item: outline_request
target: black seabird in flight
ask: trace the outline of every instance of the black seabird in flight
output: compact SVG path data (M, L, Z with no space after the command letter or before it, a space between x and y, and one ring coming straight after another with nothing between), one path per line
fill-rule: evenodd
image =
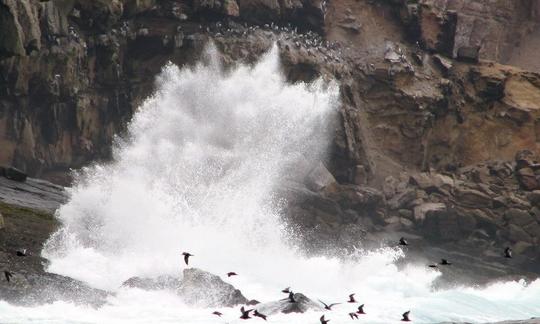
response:
M445 259L441 259L441 261L440 265L451 265L453 264L447 261L449 260Z
M412 321L409 318L410 311L408 311L402 314L402 318L401 321L403 321L407 322Z
M296 303L296 301L294 297L294 294L291 290L289 293L288 299L290 303Z
M10 282L10 280L13 275L13 273L9 271L5 270L7 271L4 271L4 275L6 279L7 282Z
M183 252L182 254L184 257L185 264L188 265L189 263L189 259L191 256L195 256L187 252Z
M252 310L253 309L244 310L246 309L242 306L240 310L242 314L240 318L241 319L250 319L251 317L250 318L249 314Z
M327 310L332 310L331 308L336 305L341 304L339 303L333 303L329 305L328 305L320 300L318 301L320 302L325 306L323 307Z
M267 315L265 315L261 313L260 313L256 310L254 310L253 316L262 318L262 319L266 321Z

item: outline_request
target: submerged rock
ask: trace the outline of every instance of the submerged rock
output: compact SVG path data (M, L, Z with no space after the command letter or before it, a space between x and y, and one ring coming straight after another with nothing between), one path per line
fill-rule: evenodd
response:
M296 302L293 303L287 298L281 300L275 301L259 304L256 308L259 312L267 315L271 315L281 313L287 314L292 313L303 313L310 310L317 311L322 311L323 307L318 303L312 300L304 295L300 293L294 294L294 298Z
M160 276L156 278L151 278L133 277L129 279L122 283L122 287L138 288L145 290L156 290L167 289L174 290L179 288L181 282L181 278L170 276Z

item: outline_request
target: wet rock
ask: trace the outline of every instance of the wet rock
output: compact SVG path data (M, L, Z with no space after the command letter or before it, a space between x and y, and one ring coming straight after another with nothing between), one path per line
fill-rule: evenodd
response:
M391 176L385 178L383 185L383 192L386 198L389 199L393 197L396 193L398 182L398 180Z
M323 309L320 304L312 300L299 292L294 294L295 303L291 303L288 298L277 301L259 304L256 308L261 313L268 315L272 315L280 313L288 314L291 313L303 313L307 311L322 311Z
M328 198L336 202L341 206L345 208L356 209L364 209L364 211L374 211L384 203L384 195L379 190L367 186L345 185L340 185L335 187L335 189L327 194Z
M393 197L388 202L388 206L392 209L400 209L407 208L411 203L413 201L417 198L417 195L416 190L410 188L398 194Z
M480 47L474 46L476 47L470 46L463 46L458 49L457 54L457 60L464 62L471 63L475 64L479 62L479 55Z
M520 227L516 225L512 224L511 223L508 227L508 238L513 242L518 242L522 241L525 242L530 243L532 240L531 236Z
M184 269L183 278L178 288L177 292L182 296L185 303L193 306L204 307L232 307L238 305L247 303L248 299L242 295L240 291L230 284L223 281L220 277L196 268Z
M307 176L305 182L308 188L314 191L319 191L323 189L328 186L335 184L337 180L333 176L324 165L322 162L319 162Z
M527 198L531 203L531 204L536 206L540 206L540 190L535 190L526 194Z
M453 66L452 61L439 55L434 55L433 58L434 62L441 68L444 73L448 73Z
M537 221L540 222L540 208L535 206L531 209L531 214L534 215Z
M457 204L469 207L476 208L488 208L492 206L492 198L485 194L479 191L471 189L458 188L455 195Z
M531 168L525 167L527 168L522 168L517 171L517 177L520 183L525 190L531 190L529 191L535 190L539 188L539 184L535 174L534 172Z
M423 222L426 218L428 214L434 215L435 214L446 211L446 205L443 203L424 203L419 205L414 208L414 217L416 222Z
M353 168L354 178L353 183L357 185L366 185L367 183L368 178L368 174L365 167L362 165L358 165Z
M534 221L530 223L523 226L524 231L526 232L534 238L540 238L540 224L536 221Z
M239 12L239 8L238 3L234 0L197 0L193 2L195 12L204 11L208 11L217 14L229 16L238 17L240 13Z
M0 202L43 211L50 213L54 212L59 206L67 200L67 194L63 187L51 183L43 180L29 178L24 182L19 182L0 177Z
M9 179L15 181L22 182L26 181L27 177L26 173L16 168L12 167L9 167L4 169L4 176Z
M28 306L39 305L60 300L98 307L103 305L110 294L104 291L88 287L85 283L78 281L74 279L54 274L37 272L33 269L21 269L17 271L12 271L14 275L9 283L4 280L0 281L0 294L3 300L7 300L15 304Z
M506 220L510 223L522 227L526 225L533 223L531 222L536 222L534 218L530 214L528 211L523 210L515 208L509 208L505 213L505 220Z
M163 290L161 289L176 290L180 288L181 282L181 278L170 276L160 276L156 278L151 278L133 277L129 279L122 283L122 287L138 288L145 290Z
M493 207L496 208L507 207L508 204L507 199L507 198L502 196L498 196L493 199Z

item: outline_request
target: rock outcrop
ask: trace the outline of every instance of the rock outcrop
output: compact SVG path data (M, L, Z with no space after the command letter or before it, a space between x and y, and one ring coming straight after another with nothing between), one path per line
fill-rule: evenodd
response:
M321 304L314 301L304 295L300 293L295 293L294 296L295 303L292 302L287 298L281 300L259 304L254 308L262 314L268 315L272 315L280 313L286 314L293 313L303 313L309 311L321 311L324 309Z
M0 237L0 268L4 271L10 271L13 275L10 281L0 280L0 294L4 300L9 300L12 304L33 305L53 302L59 299L72 302L97 306L104 304L109 293L96 289L91 288L79 281L66 277L45 272L45 266L48 262L40 256L42 245L55 229L57 224L49 209L56 203L54 198L62 195L62 191L58 189L54 197L51 191L54 186L39 180L39 187L48 186L48 192L27 184L20 188L20 182L13 182L13 186L21 191L9 192L3 191L5 183L0 183L0 212L1 216ZM40 200L46 202L52 196L45 208L33 209ZM22 257L16 255L17 250L26 249L26 256ZM29 182L35 185L34 180L30 179ZM25 193L23 189L31 190ZM4 203L6 197L9 203Z
M225 282L218 276L196 268L189 268L184 270L182 278L167 276L162 276L155 278L141 278L137 277L131 278L124 282L121 286L144 289L145 290L157 290L166 289L176 292L186 304L198 307L231 307L243 304L247 304L248 300L242 295L241 291L235 288L232 285Z

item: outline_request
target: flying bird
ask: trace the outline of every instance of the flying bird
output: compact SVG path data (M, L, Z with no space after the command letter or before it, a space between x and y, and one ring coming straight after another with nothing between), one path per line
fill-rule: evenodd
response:
M366 314L363 309L364 308L364 304L363 304L359 306L358 309L357 314Z
M13 273L11 272L6 270L5 272L4 270L4 274L7 282L10 282L10 280L13 275Z
M439 264L444 265L451 265L453 264L449 262L445 259L441 259L441 263Z
M401 321L403 321L407 322L412 321L409 318L410 311L408 311L402 314L402 318Z
M320 318L320 323L323 324L328 324L326 323L330 322L330 320L326 320L324 315L323 314Z
M406 246L408 245L408 243L404 237L401 237L399 241L399 245Z
M267 315L265 315L261 313L260 313L256 310L254 310L253 316L262 318L262 319L266 321Z
M16 251L16 255L20 257L24 257L27 256L27 252L26 254L27 249L21 249L23 250L18 250Z
M329 305L328 305L320 300L318 301L320 302L325 306L323 307L327 310L332 310L331 308L336 305L341 304L339 303L333 303Z
M358 315L356 313L352 312L348 314L350 315L348 316L352 317L350 318L354 320L355 319L359 319Z
M237 273L233 272L228 272L227 275L229 277L233 276L237 276Z
M242 314L240 318L241 319L250 319L251 317L250 318L249 314L252 310L253 309L244 310L246 309L242 306L240 310Z
M223 315L222 313L218 311L214 311L212 314L217 316L220 317Z
M288 299L290 303L296 303L296 301L294 297L294 294L291 290L289 293Z
M189 259L191 256L195 256L187 252L183 252L182 254L184 257L185 264L188 265L189 261Z
M512 258L512 249L510 247L506 247L505 251L504 249L504 254L505 258Z
M290 287L288 287L282 290L282 293L286 293L287 294L291 292Z
M354 297L355 295L355 293L351 294L350 293L348 303L356 303L356 301Z

